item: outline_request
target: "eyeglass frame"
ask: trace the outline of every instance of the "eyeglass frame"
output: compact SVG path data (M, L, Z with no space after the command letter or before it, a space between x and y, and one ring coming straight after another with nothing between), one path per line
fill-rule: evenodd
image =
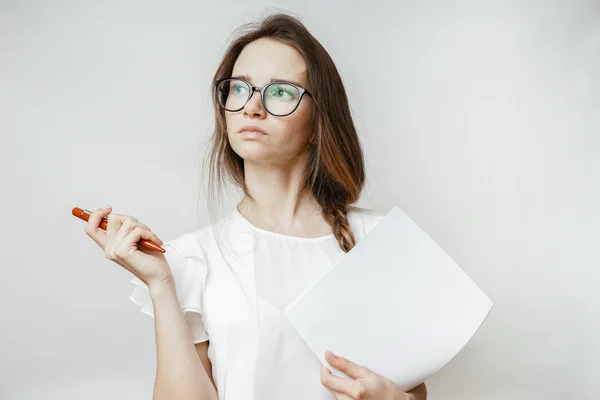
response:
M218 105L226 111L233 112L241 111L247 104L257 90L260 94L261 98L261 103L266 112L274 116L281 117L291 115L299 106L304 95L305 94L314 99L313 95L306 89L293 83L284 81L275 81L261 87L254 86L249 82L241 78L223 78L215 81L215 98ZM299 98L297 103L293 110L286 114L278 115L271 112L266 108L264 97L264 92L266 88L275 84L284 84L294 86L299 92ZM248 85L251 89L248 94L248 98L240 108L235 110L229 110L224 107L219 100L218 89L221 83L228 80L238 80L243 82Z

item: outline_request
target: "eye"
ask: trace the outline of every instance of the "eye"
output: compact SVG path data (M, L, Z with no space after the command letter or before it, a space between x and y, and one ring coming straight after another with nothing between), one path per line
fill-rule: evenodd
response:
M290 85L286 84L274 84L269 87L268 95L274 97L284 99L292 99L297 97L297 92L296 88Z
M237 95L245 95L247 92L247 86L239 83L232 83L230 87L230 93Z

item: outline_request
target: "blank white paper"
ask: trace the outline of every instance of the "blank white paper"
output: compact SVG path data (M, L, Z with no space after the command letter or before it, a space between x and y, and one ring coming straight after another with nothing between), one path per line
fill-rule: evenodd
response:
M428 378L444 366L465 346L481 325L493 306L492 302L450 257L398 207L393 207L371 231L326 274L286 308L284 313L318 358L338 376L348 377L325 362L324 353L329 350L390 379L404 390L409 390Z

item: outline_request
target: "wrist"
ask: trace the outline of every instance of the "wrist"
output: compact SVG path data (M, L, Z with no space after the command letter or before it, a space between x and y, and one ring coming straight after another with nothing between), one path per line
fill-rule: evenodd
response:
M154 299L165 295L166 294L176 293L175 284L173 280L169 280L167 281L163 281L151 283L148 284L148 288L150 293L151 298Z

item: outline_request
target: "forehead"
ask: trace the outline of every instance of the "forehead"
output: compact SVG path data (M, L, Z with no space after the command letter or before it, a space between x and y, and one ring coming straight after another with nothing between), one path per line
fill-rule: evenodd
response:
M243 49L234 65L232 76L238 76L245 75L250 78L250 83L256 86L261 86L269 83L272 78L276 78L296 83L302 86L306 86L307 81L306 70L306 62L298 51L290 46L269 38L262 38L250 43Z

